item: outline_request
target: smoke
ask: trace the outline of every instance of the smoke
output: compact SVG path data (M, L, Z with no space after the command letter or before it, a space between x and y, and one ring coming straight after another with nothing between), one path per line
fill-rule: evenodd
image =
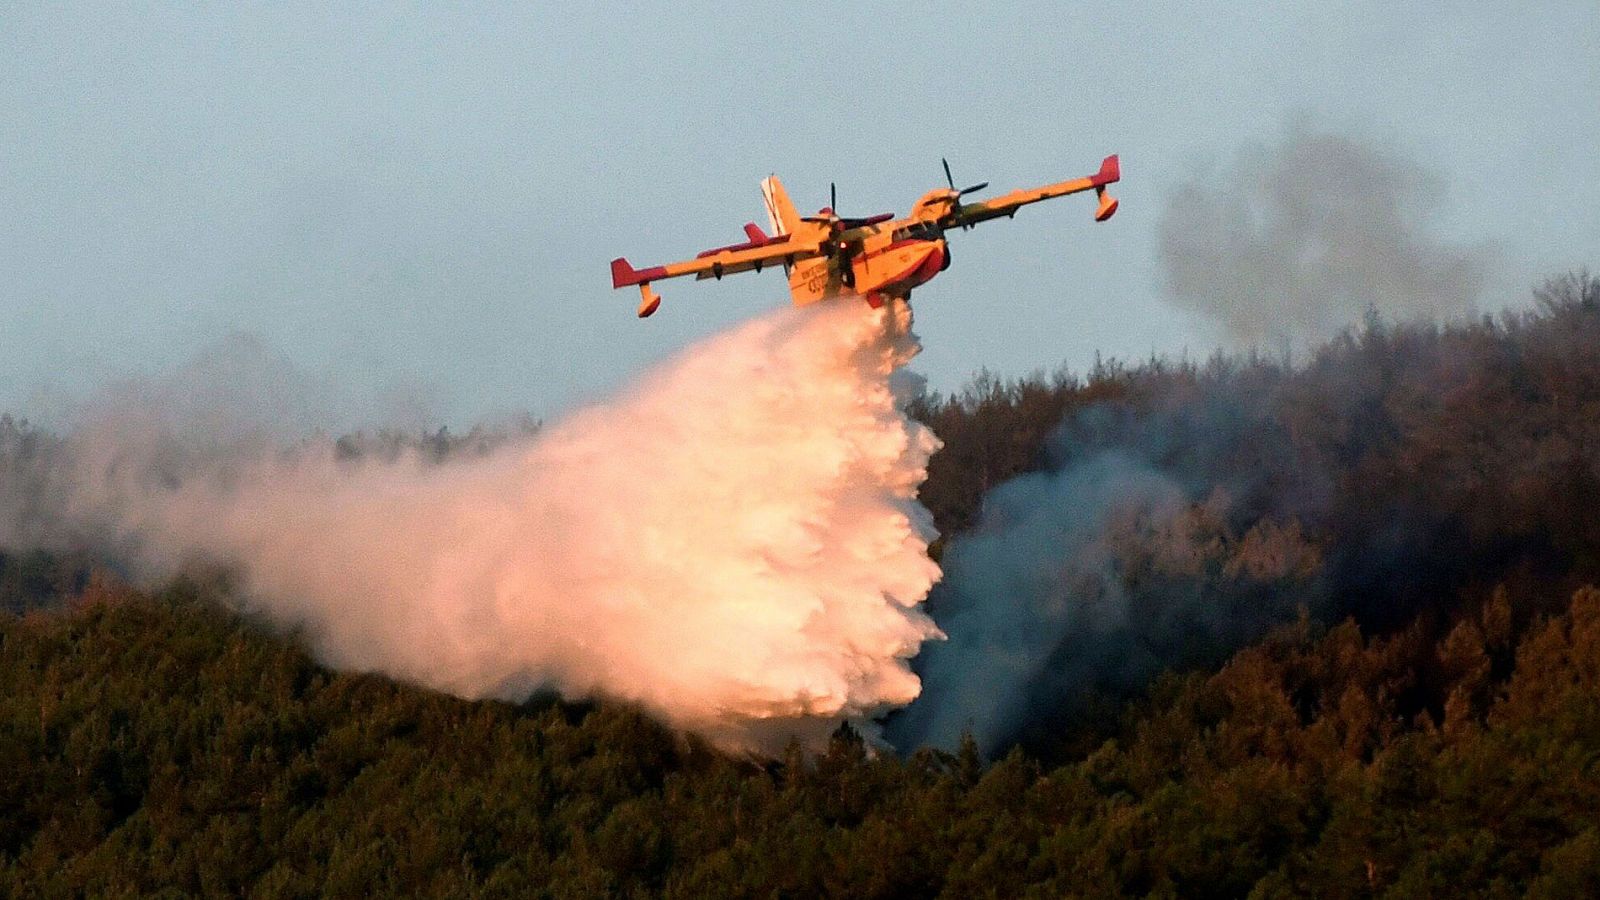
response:
M929 647L921 661L930 699L913 707L896 723L894 733L902 745L927 744L950 747L968 730L988 749L1007 736L1029 707L1031 693L1053 657L1061 657L1081 677L1107 665L1137 667L1141 661L1127 656L1131 606L1123 581L1117 577L1112 534L1147 515L1168 523L1183 504L1179 488L1159 473L1119 455L1103 455L1059 476L1025 475L999 487L986 498L985 517L976 530L953 541L942 560L950 579L940 596L940 622L952 639L945 646ZM1053 675L1069 675L1056 665Z
M1048 470L1016 477L986 494L977 526L952 538L941 560L946 575L929 604L950 640L927 648L919 661L925 694L891 722L890 737L900 747L924 744L951 747L968 731L990 752L1019 737L1019 731L1104 696L1122 696L1167 668L1210 662L1322 597L1322 549L1302 531L1299 516L1320 510L1328 492L1272 423L1261 385L1236 376L1227 390L1167 394L1154 409L1136 410L1111 404L1092 406L1069 419L1050 440Z
M921 689L907 662L939 629L917 608L940 573L926 553L934 529L916 494L937 439L900 412L911 385L900 367L918 350L903 303L872 313L853 303L768 314L692 348L637 380L614 398L544 429L438 463L421 453L342 454L325 438L287 444L259 416L224 421L250 404L236 396L203 397L170 388L117 399L66 436L56 452L13 457L8 483L33 485L6 500L0 536L41 544L92 541L130 558L146 576L161 577L198 558L235 567L250 603L284 626L302 629L321 659L337 667L382 672L462 696L520 699L539 689L623 698L731 747L768 748L791 735L822 735L841 719L862 719L909 702Z
M951 537L942 559L946 577L928 603L950 640L928 648L919 661L925 693L889 725L895 744L952 746L966 730L990 751L1101 699L1123 697L1163 670L1213 663L1304 609L1315 615L1354 611L1362 602L1392 617L1408 593L1445 595L1457 521L1407 497L1363 499L1342 476L1355 461L1406 432L1385 406L1407 352L1440 353L1436 337L1399 351L1386 339L1381 321L1443 320L1472 310L1484 284L1483 250L1448 246L1432 236L1427 221L1442 197L1441 181L1411 162L1343 137L1299 128L1277 147L1247 150L1223 176L1192 181L1171 197L1159 225L1161 253L1173 302L1216 320L1241 341L1303 348L1343 332L1344 337L1298 373L1257 356L1242 365L1220 357L1203 370L1154 364L1128 395L1072 411L1048 443L1045 470L1014 479L985 494L975 529ZM1440 390L1460 373L1443 369L1409 376ZM1380 314L1363 335L1347 330L1371 311Z
M1279 146L1247 148L1224 172L1195 178L1170 195L1159 224L1159 243L1168 291L1174 304L1218 322L1232 337L1248 345L1301 349L1330 337L1373 310L1391 321L1444 320L1473 312L1485 284L1487 248L1453 246L1434 236L1429 223L1444 199L1443 180L1414 162L1347 137L1294 127Z

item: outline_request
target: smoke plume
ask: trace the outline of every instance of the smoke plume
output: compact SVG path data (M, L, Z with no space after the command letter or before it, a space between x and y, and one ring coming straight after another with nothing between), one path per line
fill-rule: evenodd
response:
M952 640L946 645L928 648L921 663L930 699L909 709L894 728L903 745L929 744L950 748L968 730L989 750L1007 736L1027 710L1038 679L1047 672L1059 680L1076 675L1089 685L1100 667L1140 667L1145 661L1127 656L1139 647L1125 638L1130 632L1131 604L1123 581L1115 575L1116 557L1111 535L1145 515L1169 522L1184 503L1180 489L1164 475L1119 455L1104 455L1059 476L1025 475L996 489L986 499L986 515L979 528L954 540L941 561L952 578L942 593L939 618Z
M1043 471L1017 478L985 494L976 528L953 536L941 560L947 576L928 603L950 641L929 647L919 661L925 694L890 723L896 745L953 745L966 730L991 751L1079 705L1135 691L1160 671L1213 662L1303 609L1320 614L1400 607L1410 589L1454 589L1439 561L1452 559L1454 520L1401 493L1365 499L1359 489L1383 484L1368 473L1345 480L1351 464L1420 425L1395 422L1385 405L1403 363L1382 322L1442 321L1472 310L1484 283L1483 249L1451 247L1433 237L1427 221L1442 196L1440 181L1415 164L1346 138L1297 128L1279 147L1246 151L1222 177L1194 180L1171 197L1159 224L1161 253L1173 302L1215 320L1243 342L1301 349L1345 331L1300 373L1257 356L1242 364L1220 357L1206 368L1151 366L1131 395L1073 410L1048 443ZM1408 338L1415 368L1441 354L1438 333L1421 329ZM1408 376L1442 391L1458 373L1427 370ZM1493 369L1477 348L1453 358ZM1365 335L1346 331L1367 318Z
M55 451L12 457L0 537L37 545L92 542L134 560L142 573L158 578L195 559L234 566L249 602L281 625L302 629L321 659L334 666L382 672L466 697L524 698L537 689L625 698L731 747L762 748L908 703L921 689L907 662L938 630L918 606L940 574L926 552L933 524L915 497L937 439L902 414L904 363L918 350L903 303L872 313L852 303L770 314L700 344L645 375L613 398L532 435L516 435L441 464L420 453L350 454L319 438L286 446L246 419L243 429L214 420L208 403L174 418L170 399L126 395L66 435ZM223 395L222 412L242 404Z
M967 728L990 752L1018 740L1051 750L1073 736L1058 726L1094 725L1096 712L1140 692L1158 672L1217 665L1271 628L1303 615L1328 623L1349 616L1371 635L1416 628L1447 629L1459 614L1505 589L1521 621L1534 619L1547 601L1600 578L1600 518L1600 354L1600 279L1578 271L1552 280L1535 292L1537 310L1456 325L1367 323L1322 346L1299 368L1259 355L1215 358L1203 365L1152 362L1135 370L1108 365L1087 382L1063 379L1050 399L1043 387L955 401L932 415L953 450L972 460L1031 427L1058 420L1033 470L985 493L973 528L953 534L941 558L946 578L931 592L927 606L950 640L929 646L918 660L925 692L889 723L896 746L953 745ZM1014 422L1014 432L974 441L974 431L996 421ZM948 516L948 487L929 497Z
M1225 171L1199 177L1183 185L1167 201L1159 226L1160 251L1171 301L1222 325L1231 337L1247 345L1302 349L1330 337L1373 310L1392 321L1444 320L1473 312L1486 280L1486 247L1455 247L1435 237L1429 223L1443 200L1443 180L1412 161L1346 137L1296 127L1279 146L1247 149Z
M1258 385L1234 377L1233 390L1167 396L1158 408L1137 411L1110 405L1092 407L1070 418L1050 440L1048 470L1016 477L986 494L977 526L952 538L941 560L946 577L929 603L949 641L926 648L919 662L925 694L892 722L889 736L899 746L954 746L967 731L989 752L1018 737L1019 731L1096 698L1126 694L1165 669L1212 661L1321 597L1321 548L1303 533L1298 515L1319 510L1327 493L1274 427Z

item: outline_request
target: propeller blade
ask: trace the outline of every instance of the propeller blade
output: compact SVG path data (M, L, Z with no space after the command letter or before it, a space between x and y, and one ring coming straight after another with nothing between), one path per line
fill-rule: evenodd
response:
M830 182L830 209L834 210L837 214L838 204L837 206L836 185L832 182Z
M963 208L958 197L987 188L990 182L984 182L957 190L955 187L950 167L946 158L940 158L950 188L955 194L957 198L951 207L951 214L959 219ZM963 225L963 230L971 226Z

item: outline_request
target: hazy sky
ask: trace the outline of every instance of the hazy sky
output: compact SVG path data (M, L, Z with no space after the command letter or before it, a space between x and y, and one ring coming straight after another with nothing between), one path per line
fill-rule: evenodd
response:
M660 284L665 306L647 323L634 319L635 293L610 290L608 260L621 253L643 267L737 240L744 221L764 221L757 181L776 170L804 210L821 206L834 179L846 214L900 211L941 180L941 155L964 183L990 179L996 191L1091 173L1107 152L1123 155L1122 209L1110 224L1091 223L1092 200L1070 197L954 237L952 270L916 293L921 369L938 388L956 387L981 365L1009 375L1115 355L1209 351L1218 336L1162 301L1155 225L1171 189L1249 146L1274 143L1299 119L1402 153L1439 173L1449 193L1437 229L1453 239L1499 246L1491 305L1521 299L1538 276L1600 260L1600 10L1595 0L1533 3L1083 3L694 5L521 4L448 11L440 4L17 4L0 1L0 409L27 409L123 373L170 369L237 331L253 332L296 364L367 396L419 396L451 424L520 410L544 417L613 388L653 360L787 298L779 274Z

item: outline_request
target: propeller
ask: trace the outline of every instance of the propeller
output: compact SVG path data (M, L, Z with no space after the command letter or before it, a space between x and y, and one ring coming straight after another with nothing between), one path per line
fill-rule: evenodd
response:
M958 197L987 188L990 182L982 182L974 185L959 189L955 187L952 174L947 159L941 158L944 171L949 187L955 194L957 198L953 204L952 215L959 217L962 207ZM964 229L970 227L963 225Z
M836 183L830 181L830 204L825 209L829 215L822 215L820 210L818 215L802 216L802 221L827 224L841 230L847 230L887 221L893 218L893 214L882 214L866 217L847 217L839 215L838 211Z
M946 158L941 158L945 175L950 188L956 192L957 196L962 196L988 187L989 182L983 182L957 190L954 184L950 167Z
M830 202L825 211L832 215L826 216L821 214L810 216L803 216L802 221L822 223L836 225L842 225L844 221L837 213L837 198L836 183L830 181Z

